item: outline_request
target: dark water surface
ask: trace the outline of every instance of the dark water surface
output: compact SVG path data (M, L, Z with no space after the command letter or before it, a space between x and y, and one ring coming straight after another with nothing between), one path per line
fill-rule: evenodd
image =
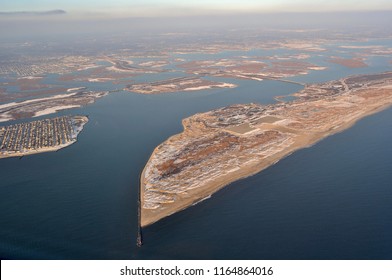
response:
M84 108L66 111L59 114L88 114L90 120L81 133L76 144L57 152L0 160L0 257L23 259L235 259L392 259L392 108L364 119L348 130L323 140L310 148L301 150L256 175L233 183L196 206L180 212L144 229L144 247L136 248L137 218L137 199L140 173L154 148L170 136L181 131L181 120L187 116L232 104L253 102L272 103L274 96L291 94L301 89L298 85L273 81L234 81L241 86L234 89L222 89L151 96L124 92L114 93ZM307 82L319 77L319 72Z

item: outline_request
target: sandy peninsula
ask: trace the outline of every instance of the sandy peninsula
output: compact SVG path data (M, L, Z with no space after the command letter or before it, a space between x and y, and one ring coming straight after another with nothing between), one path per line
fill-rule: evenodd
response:
M183 120L184 131L171 137L154 150L141 175L140 190L141 213L140 223L142 227L149 225L163 218L188 207L207 197L232 182L259 172L299 149L310 146L324 138L346 129L362 118L387 108L392 104L392 72L371 75L355 76L320 84L310 84L294 95L298 98L295 101L270 105L248 104L235 105L195 115Z

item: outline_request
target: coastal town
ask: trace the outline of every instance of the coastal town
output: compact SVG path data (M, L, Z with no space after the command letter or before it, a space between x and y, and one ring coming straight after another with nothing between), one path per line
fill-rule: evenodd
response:
M53 118L40 120L29 122L16 124L0 127L0 158L20 156L48 151L54 151L70 145L76 141L79 133L87 122L88 118L84 116L62 116Z
M18 59L11 59L3 62L0 66L0 75L4 76L9 75L16 75L19 77L29 77L43 75L50 73L63 74L75 71L79 71L88 69L96 67L94 63L94 57L78 56L69 55L65 56L52 56L54 57L41 56L33 57L35 56L26 57L22 60Z

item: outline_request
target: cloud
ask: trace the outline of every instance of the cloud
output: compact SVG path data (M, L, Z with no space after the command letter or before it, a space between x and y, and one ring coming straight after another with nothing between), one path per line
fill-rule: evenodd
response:
M0 16L20 16L24 17L37 16L42 16L61 15L66 14L67 12L63 10L57 9L59 10L41 11L20 11L4 12L0 12Z

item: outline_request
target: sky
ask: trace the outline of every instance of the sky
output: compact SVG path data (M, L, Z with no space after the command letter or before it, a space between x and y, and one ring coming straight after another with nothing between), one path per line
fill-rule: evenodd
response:
M161 16L201 15L208 14L260 12L314 12L337 11L347 11L388 10L392 10L392 0L286 0L1 0L0 12L23 11L39 11L59 9L65 10L70 14L85 14L107 16L133 16L138 17Z

